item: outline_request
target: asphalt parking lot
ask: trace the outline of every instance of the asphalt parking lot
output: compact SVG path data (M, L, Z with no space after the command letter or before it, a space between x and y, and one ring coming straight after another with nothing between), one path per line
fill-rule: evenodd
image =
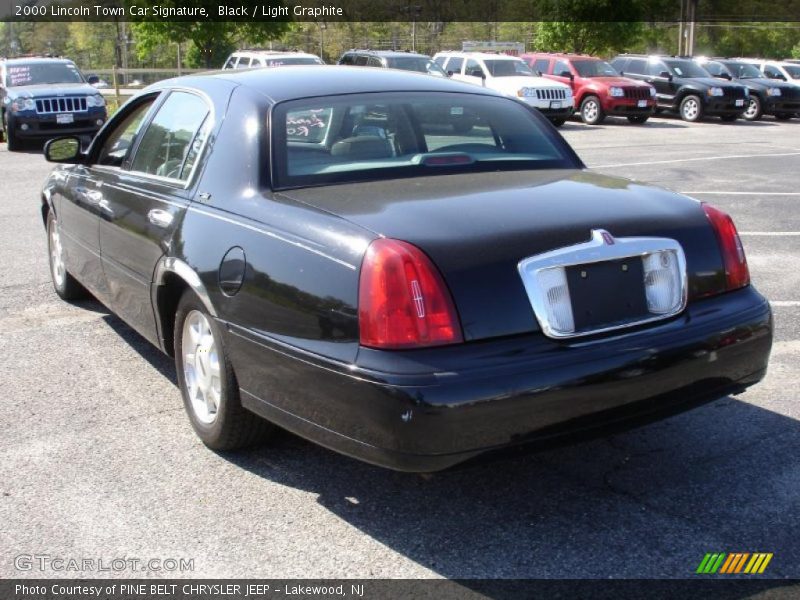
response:
M172 362L97 303L64 304L51 288L37 191L50 167L38 153L10 154L0 145L0 387L3 391L0 448L0 577L108 576L114 573L18 570L20 555L99 559L194 559L192 572L123 571L115 575L218 577L295 577L600 578L691 577L706 552L774 552L766 577L800 577L800 537L795 530L800 516L800 407L797 394L800 378L800 122L685 123L673 118L658 118L641 127L613 118L597 128L570 121L561 131L590 168L657 184L712 202L732 214L742 234L754 282L774 305L776 336L768 379L740 396L724 398L688 413L625 434L423 477L386 471L346 458L284 433L270 446L238 454L217 454L204 448L185 419Z

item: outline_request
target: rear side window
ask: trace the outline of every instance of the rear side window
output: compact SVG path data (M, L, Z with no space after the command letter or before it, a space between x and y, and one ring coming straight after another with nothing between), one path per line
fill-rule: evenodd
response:
M131 170L157 176L186 181L191 173L191 167L194 163L210 126L209 109L205 101L195 94L184 92L172 92L159 109L143 134L131 166Z
M368 60L367 56L363 55L357 55L355 58L355 62L354 64L358 66L364 66L366 65Z
M367 66L380 68L384 66L382 64L380 60L381 59L379 59L375 57L369 57L367 64Z
M273 141L273 179L277 188L384 178L423 176L466 171L487 171L575 167L562 141L525 107L510 99L468 94L402 92L387 94L357 94L300 100L278 104L273 111L272 123Z

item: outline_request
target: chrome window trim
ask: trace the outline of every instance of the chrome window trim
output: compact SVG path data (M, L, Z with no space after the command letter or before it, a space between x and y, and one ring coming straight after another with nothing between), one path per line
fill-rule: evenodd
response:
M171 185L185 190L191 187L199 165L210 143L216 122L216 117L213 100L204 92L193 88L175 87L161 90L161 94L167 93L156 108L155 113L149 118L144 129L143 134L147 131L163 105L174 92L188 93L199 97L206 105L209 111L206 120L210 120L209 131L203 143L190 173L186 180L155 175L132 169L120 169L125 173L141 178ZM136 141L136 147L127 163L131 165L138 151L138 147L143 135ZM201 130L206 122L202 121ZM155 101L159 99L157 95Z
M544 335L554 339L567 339L608 332L663 320L681 313L686 307L688 299L688 281L686 261L684 252L678 241L667 238L645 237L633 237L615 238L603 229L592 229L590 241L566 247L525 258L518 263L518 270L536 318ZM677 257L681 289L681 301L678 307L670 312L611 326L601 327L570 333L562 333L554 329L547 320L546 315L545 298L536 282L538 273L543 270L559 267L567 267L642 256L660 251L674 251Z

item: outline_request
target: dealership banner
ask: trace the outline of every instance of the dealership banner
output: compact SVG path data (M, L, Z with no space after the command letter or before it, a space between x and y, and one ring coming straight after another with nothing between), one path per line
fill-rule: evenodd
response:
M722 3L711 0L601 0L595 2L574 2L563 0L457 0L449 1L429 0L256 0L0 0L0 21L192 21L298 21L329 22L342 21L387 22L413 21L441 23L456 21L493 22L576 21L587 22L621 22L626 21L673 22L685 19L688 5L693 8L693 20L700 22L751 22L755 21L800 22L800 0L786 0L779 2L760 0L732 0Z
M357 580L254 580L120 579L60 579L56 580L0 580L0 599L7 600L263 600L310 598L314 599L381 600L385 598L455 600L468 600L480 598L511 600L536 597L573 599L588 598L595 600L633 598L663 599L712 597L721 600L753 596L781 599L797 598L800 591L800 581L781 579L735 579L617 580Z

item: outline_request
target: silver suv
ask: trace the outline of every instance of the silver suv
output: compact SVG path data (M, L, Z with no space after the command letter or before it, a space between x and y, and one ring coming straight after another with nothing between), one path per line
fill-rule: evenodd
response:
M244 50L235 52L229 56L222 69L238 69L272 67L292 65L318 65L325 64L318 56L304 52L286 51L251 50Z

